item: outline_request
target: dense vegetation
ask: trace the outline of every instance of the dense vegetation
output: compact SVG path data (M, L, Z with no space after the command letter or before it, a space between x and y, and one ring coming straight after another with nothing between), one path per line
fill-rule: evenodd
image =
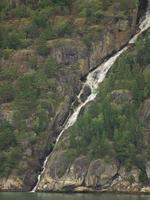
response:
M72 151L76 154L88 154L95 158L103 157L107 156L116 158L121 164L126 166L129 170L134 165L140 168L142 171L140 178L143 183L148 183L145 171L145 161L150 159L150 151L149 147L144 145L143 136L144 130L145 128L140 115L140 107L144 101L150 97L150 69L148 66L150 62L149 51L150 53L150 37L147 36L145 39L140 39L136 44L133 50L126 52L114 65L108 76L104 82L99 88L98 96L96 100L83 115L79 117L78 121L70 131L70 148L76 149ZM126 93L128 93L130 100L125 99L123 98ZM117 92L121 94L121 98L118 103ZM114 91L116 92L116 96L112 96Z
M48 140L48 130L49 124L55 115L58 107L63 101L65 94L60 92L64 86L60 87L60 76L68 77L69 72L71 77L76 77L76 72L71 73L69 69L65 69L56 63L55 59L51 57L47 44L48 40L52 40L60 38L80 38L89 48L92 40L96 38L96 29L93 38L93 33L90 29L91 25L98 25L98 34L101 27L101 23L104 16L114 16L128 17L127 13L133 12L131 8L138 2L135 0L126 0L118 1L121 5L121 11L116 14L111 7L114 0L44 0L40 1L30 0L1 0L0 5L0 94L0 128L0 176L8 176L14 168L18 173L24 174L29 167L33 168L31 162L32 158L36 157L35 153L38 148L39 156L45 147ZM115 116L111 119L107 114L113 109L110 105L108 96L104 102L104 94L103 99L105 117L102 113L98 118L96 115L92 123L96 123L92 141L89 134L91 129L84 139L85 131L79 130L78 134L82 131L80 143L90 144L90 149L93 149L92 154L96 155L102 148L95 152L94 143L96 136L100 138L96 130L98 127L103 130L102 132L104 143L102 144L108 146L107 137L114 141L114 128L116 133L116 139L121 128L125 128L120 126L116 127L117 119L116 119L118 111L120 116L124 111L123 107L114 109L112 113ZM90 113L81 120L81 125L86 124L89 119L90 115L92 116L92 108ZM140 102L143 94L137 97L137 104ZM104 127L104 118L109 117L105 122L106 131ZM65 84L70 84L67 78L65 78ZM105 92L108 88L104 87L102 91ZM134 87L139 87L136 81ZM18 164L20 160L23 160L22 164ZM133 112L132 118L137 113ZM121 120L126 120L126 115ZM80 124L77 124L77 129L79 129ZM38 163L32 163L35 167ZM1 116L1 113L5 114L6 116ZM135 123L139 120L135 118ZM83 152L88 150L82 149ZM17 62L14 61L16 58Z
M14 50L22 48L26 48L34 44L36 47L39 54L45 55L47 54L46 45L46 40L54 39L54 38L71 36L74 37L81 34L89 32L88 27L92 24L99 24L105 15L110 15L107 11L108 7L112 5L113 0L79 0L73 1L65 0L61 1L57 0L56 1L50 0L36 1L6 0L8 1L2 0L0 3L0 22L0 52L1 56L7 57ZM121 2L122 11L118 12L118 16L121 15L126 16L128 12L130 12L137 2L137 0L128 1L130 0L124 1ZM79 17L83 24L77 26L75 22ZM41 44L41 46L36 46L37 42ZM87 40L87 35L86 38L83 37L83 41ZM88 37L90 42L92 37ZM111 14L114 15L113 11ZM12 24L12 19L14 21ZM7 23L4 22L7 21Z

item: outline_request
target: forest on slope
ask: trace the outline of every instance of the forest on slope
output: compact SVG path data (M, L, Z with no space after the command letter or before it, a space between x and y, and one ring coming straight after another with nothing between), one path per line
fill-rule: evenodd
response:
M51 150L58 134L61 130L66 119L69 114L70 106L75 99L81 88L82 82L82 78L92 69L102 62L103 59L120 49L129 39L134 33L136 29L136 23L138 19L138 11L139 1L135 0L78 0L74 1L64 0L45 0L41 1L29 0L1 0L0 3L0 164L0 190L29 190L35 185L39 171L45 157ZM95 148L93 146L93 152L96 156ZM119 127L116 132L120 130ZM74 140L73 133L72 140Z
M129 50L122 55L113 66L102 84L99 85L98 94L95 101L88 105L80 115L74 126L66 130L61 139L54 149L52 154L48 162L46 170L39 186L39 190L50 191L108 191L131 192L140 192L142 187L148 187L150 184L150 176L149 172L150 168L150 83L150 29L139 38L134 47L132 45ZM149 190L143 190L149 192Z

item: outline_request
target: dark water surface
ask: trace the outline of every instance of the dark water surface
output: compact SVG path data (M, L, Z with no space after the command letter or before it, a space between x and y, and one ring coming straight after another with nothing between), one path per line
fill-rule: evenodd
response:
M127 195L109 194L59 194L41 193L0 193L0 200L150 200L150 195Z

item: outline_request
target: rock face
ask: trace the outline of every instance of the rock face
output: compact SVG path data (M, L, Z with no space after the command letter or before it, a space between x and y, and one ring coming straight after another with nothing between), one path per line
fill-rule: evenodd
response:
M48 162L46 170L42 178L38 188L39 191L77 191L104 190L113 184L111 188L112 190L116 187L114 182L112 181L117 180L119 168L118 163L114 160L105 161L104 159L92 160L85 156L78 157L74 160L69 159L69 161L65 159L65 152L61 153L54 150L54 154L53 154ZM99 37L96 42L92 42L91 48L86 47L85 44L80 41L71 39L48 41L48 47L53 56L56 60L58 64L69 65L74 65L79 67L80 73L81 78L85 76L89 71L93 69L97 66L106 58L110 55L117 51L128 42L129 38L134 34L136 25L137 17L137 9L134 9L131 16L127 19L115 18L110 19L106 19L105 27L99 32ZM129 103L132 99L132 94L128 91L114 91L112 94L112 98L118 103L124 102ZM126 175L122 175L123 172L121 172L122 177L120 185L125 184L126 191L128 186L130 186L133 188L137 188L139 186L134 186L126 179ZM90 94L89 88L85 88L84 93L82 96L83 100L84 100L86 96ZM134 177L137 172L136 170L131 170L130 175ZM120 192L122 187L120 186Z
M131 21L129 20L121 20L119 19L117 23L115 22L109 22L112 24L109 24L107 28L103 29L101 33L100 34L100 38L99 42L93 43L90 51L89 62L89 68L90 70L94 68L100 64L102 60L113 53L117 51L128 42L129 39L134 32L135 22L135 17L133 17ZM137 15L136 11L134 11L132 16L136 16ZM131 29L129 28L132 27ZM122 28L123 27L125 28Z
M144 187L140 180L141 174L143 170L133 165L128 168L128 167L116 162L116 160L111 158L105 158L93 159L86 156L74 156L77 158L66 160L65 154L60 154L60 148L62 151L63 147L56 147L53 152L51 157L48 162L46 171L45 172L38 187L38 191L68 191L79 192L96 191L103 192L101 191L118 192L124 192L135 193L139 192L150 193L150 186ZM125 103L130 103L133 101L133 97L131 91L127 90L114 90L111 94L112 99L114 103L119 104ZM149 129L149 113L150 109L149 104L149 99L147 99L141 107L140 111L140 115L143 122L145 128ZM150 165L149 161L145 164L146 170L146 175L149 179L150 173ZM120 25L120 29L124 29L121 27Z
M150 180L150 161L147 161L146 166L146 170L147 176Z
M58 88L64 99L57 109L54 118L48 127L48 133L45 138L32 148L27 143L26 145L30 147L24 152L23 159L18 165L29 168L20 178L14 176L3 179L0 180L0 190L8 190L27 191L32 189L37 180L37 172L40 168L41 162L49 150L49 141L54 141L63 127L64 122L69 114L71 105L75 99L81 88L81 83L80 79L86 76L89 72L91 70L98 66L103 60L118 50L126 44L131 36L135 33L136 29L137 14L138 10L136 7L129 16L125 18L119 17L116 18L111 16L105 19L105 23L99 32L98 37L92 44L90 48L85 45L81 40L75 39L60 39L49 41L47 45L49 52L56 60L57 64L62 65L67 72L58 77L60 85ZM113 180L117 175L119 169L118 165L115 161L110 159L108 163L105 159L92 160L85 156L79 157L74 160L66 160L65 152L60 152L58 153L54 153L49 161L44 175L39 185L38 190L43 191L66 191L70 190L75 191L87 190L88 187L92 187L94 191L98 188L105 189L106 185L110 185ZM1 108L2 112L0 117L5 118L11 121L13 111L5 113L4 104ZM85 88L84 92L82 96L82 100L85 100L86 96L90 94L89 88ZM130 101L131 97L128 91L123 99ZM22 56L26 60L28 56L28 51L23 51ZM20 4L19 0L10 1L16 5ZM12 62L15 66L15 60L17 56L12 58ZM21 70L25 72L27 69L23 66ZM120 97L119 93L118 92L117 102Z
M85 85L84 89L83 87L83 91L80 97L81 101L83 101L84 102L91 93L91 89L88 85Z
M127 192L132 193L142 192L149 193L149 187L143 187L139 180L141 170L133 166L129 171L123 166L121 166L114 160L106 158L94 160L92 160L85 156L78 157L73 162L68 162L65 158L65 153L58 154L58 155L53 154L49 162L46 170L44 174L38 187L38 191L51 191L55 192L60 191L68 192L66 191L81 192L88 192L97 191L101 192L104 191ZM147 165L147 172L149 175L149 162Z
M130 91L126 90L114 90L116 91L112 91L111 96L112 94L112 101L115 103L120 103L118 104L126 103L130 103L131 102L133 97L132 98L132 93Z
M37 180L38 172L41 168L43 161L45 157L51 150L51 145L55 140L59 132L61 131L65 121L71 111L70 109L72 103L75 99L76 96L79 92L81 88L80 74L78 69L74 70L68 67L66 71L64 68L62 75L60 72L58 79L58 88L59 92L63 99L59 105L56 109L53 107L47 112L54 113L53 117L49 118L49 124L44 128L46 131L42 136L36 143L32 144L28 141L24 139L20 141L20 145L24 148L21 158L19 158L17 165L18 168L11 171L12 177L17 177L19 180L20 186L19 184L17 188L17 181L11 181L10 187L8 184L11 177L6 178L0 181L0 190L4 190L30 191L34 186ZM0 105L0 121L6 120L12 124L14 111L11 103L4 103ZM30 116L27 122L27 127L33 130L33 125L36 120L36 115L34 114ZM29 130L27 138L32 135L33 139L37 137L36 133L32 131L31 133ZM14 60L11 65L15 65L15 60L17 56L12 59ZM17 170L21 171L21 174L18 174Z
M82 185L86 176L89 164L90 164L89 159L84 156L82 157L80 157L74 160L72 164L68 162L67 161L62 153L60 153L56 160L55 156L57 155L52 155L54 156L53 159L55 158L55 159L54 163L52 160L50 167L46 169L46 177L42 179L39 186L40 190L57 191L63 191L72 190L70 189L75 188ZM67 167L70 166L69 168Z
M147 187L143 187L141 190L142 193L148 193L149 195L150 191L150 187L148 185Z
M0 191L5 191L3 190L8 191L18 191L22 190L23 184L23 182L17 177L10 177L7 179L4 178L3 180L1 177L0 182Z
M121 166L118 172L118 177L116 179L115 178L111 184L110 190L114 191L123 192L140 192L141 188L141 185L139 180L140 170L136 167L133 166L131 170L127 171L125 168L125 167Z
M105 26L99 31L99 35L97 41L92 43L91 47L87 49L86 45L79 40L73 39L67 39L53 40L48 42L48 47L53 56L56 60L58 64L69 65L75 65L79 66L81 72L81 76L84 77L88 72L96 67L106 58L115 52L116 52L127 43L129 39L135 32L136 23L137 17L137 9L134 9L132 14L128 19L124 19L118 18L120 19L111 18L113 19L107 18L105 20Z
M143 122L145 126L145 127L150 128L150 99L147 99L144 103L141 108L140 115Z
M85 181L85 185L88 187L96 187L103 186L109 183L117 173L117 165L115 161L107 162L101 159L99 159L92 162L91 163L89 167L87 175Z
M61 156L57 157L57 160L54 154L51 159L51 163L47 168L45 173L39 185L38 190L43 191L66 191L70 190L74 191L79 189L82 185L85 188L92 187L90 188L95 188L102 187L110 183L115 175L117 174L118 168L117 164L114 160L106 162L104 159L100 159L91 161L88 157L84 156L79 157L75 159L72 163L68 163L65 159L64 155L62 153Z
M138 15L138 21L139 21L141 17L142 17L148 6L149 0L140 0L139 10Z

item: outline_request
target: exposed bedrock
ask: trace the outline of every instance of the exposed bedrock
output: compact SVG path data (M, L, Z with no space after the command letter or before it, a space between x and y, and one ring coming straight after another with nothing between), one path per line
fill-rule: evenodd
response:
M140 18L143 16L147 9L149 2L149 0L138 0L140 1L138 15L137 22L139 22Z
M58 107L54 118L49 125L48 133L43 140L36 145L33 151L29 148L23 157L22 161L18 165L23 168L29 168L24 173L19 176L14 172L14 174L6 179L0 179L0 190L12 190L23 191L31 190L36 182L39 169L41 168L44 158L47 154L50 141L54 141L63 127L65 121L69 114L72 103L75 99L81 88L81 78L85 77L88 73L99 65L103 60L111 55L125 45L131 37L136 31L138 15L138 8L134 8L129 16L125 18L119 17L105 17L103 25L99 32L99 36L97 40L91 44L90 48L85 45L79 38L71 39L67 39L67 38L52 40L48 42L48 48L51 55L56 59L57 63L64 66L64 70L70 68L70 73L63 74L59 79L61 84L60 89L60 93L62 93L64 97L64 101ZM113 179L118 173L118 164L113 160L109 160L109 164L103 160L92 161L85 157L81 157L72 162L73 161L66 160L64 154L56 155L56 159L53 157L49 160L46 172L39 186L39 190L46 191L54 191L71 190L80 190L80 186L86 188L93 184L97 187L101 187L111 183ZM86 88L82 97L83 101L90 92L89 88ZM140 9L145 10L146 2L141 0ZM130 101L130 94L126 93L125 96L125 100ZM120 101L120 95L118 92L117 97L114 101ZM115 12L117 12L118 6L114 6ZM97 171L92 171L96 165ZM98 29L95 25L92 29ZM143 12L142 12L139 11L141 16ZM13 1L17 3L21 1ZM149 118L145 119L149 121ZM28 163L26 161L28 157Z

